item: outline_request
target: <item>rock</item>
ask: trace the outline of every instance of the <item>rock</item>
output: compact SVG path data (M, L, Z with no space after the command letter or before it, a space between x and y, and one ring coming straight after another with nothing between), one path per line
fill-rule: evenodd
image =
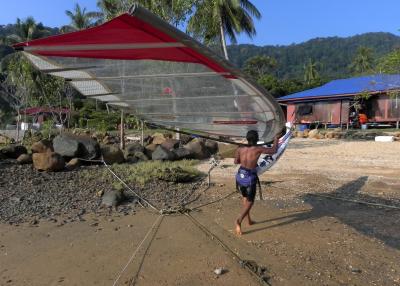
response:
M218 150L219 148L218 155L222 158L220 159L229 158L235 158L236 151L238 147L237 145L225 143L218 143Z
M309 129L305 129L303 132L303 137L306 138L308 137L310 130Z
M72 159L67 163L65 167L66 167L67 170L71 171L77 169L81 164L79 159L78 158L74 158Z
M89 136L78 136L80 137L76 137L76 139L83 147L82 149L80 145L79 154L78 153L80 159L81 158L91 160L99 157L100 153L100 146L98 142Z
M174 153L176 160L189 159L193 159L194 156L191 151L185 148L181 147L172 151Z
M181 134L179 135L180 139L179 139L182 145L186 145L188 143L192 140L193 140L193 137L189 135L185 134Z
M143 154L145 150L145 149L140 143L137 142L126 145L124 152L124 157L127 162L132 163L136 163L138 160L139 159L135 157L135 153L139 153L138 152Z
M108 191L103 194L101 204L106 207L116 207L123 201L124 197L124 195L122 191L118 191L112 190L114 191Z
M336 133L332 131L328 131L325 135L325 138L329 139L333 139Z
M113 146L103 146L101 147L101 151L104 161L108 164L123 163L125 160L123 152L117 147Z
M174 153L168 150L161 146L158 146L152 154L152 160L159 160L166 161L170 161L175 159L175 157Z
M171 151L172 150L178 148L180 144L180 141L176 139L167 139L160 145L167 150Z
M133 156L129 156L131 157L125 157L125 162L127 163L134 164L139 162L137 161L139 161L137 157Z
M319 135L319 130L317 129L312 129L314 130L310 130L308 134L308 138L312 139L317 137L318 133Z
M163 134L159 133L155 133L154 135L153 133L153 137L152 144L159 145L160 145L166 141L166 140Z
M193 154L193 158L201 160L204 159L209 158L211 154L210 153L206 147L205 145L205 141L204 139L196 138L190 142L183 147L187 149Z
M45 171L58 171L64 169L65 163L64 159L61 155L54 152L49 152L47 153L35 153L32 155L33 163L34 167L38 170Z
M108 145L114 144L118 144L120 140L119 139L118 137L114 136L113 136L108 135L104 137L102 141L103 144Z
M58 153L64 157L68 157L71 158L76 157L89 160L94 159L99 156L100 152L100 148L98 142L88 136L81 136L69 134L64 134L56 137L53 141L54 152Z
M134 156L137 160L137 162L146 161L150 160L149 159L143 152L136 152L135 151Z
M299 138L304 138L304 131L297 131L296 133L296 137Z
M224 274L226 272L224 268L220 267L221 268L216 268L214 271L215 274L219 276L220 275Z
M66 136L60 135L55 137L53 141L53 145L54 151L64 157L71 157L71 158L80 156L79 155L79 142L73 138L69 136Z
M205 146L209 152L210 154L214 154L218 152L218 142L211 140L206 140L205 142Z
M17 158L17 162L20 164L31 164L32 162L32 155L28 154L22 154Z
M1 153L8 158L15 159L17 159L20 155L28 153L26 148L24 147L25 146L12 144L12 145L7 146L2 149L1 148Z
M0 144L9 144L11 141L12 140L8 137L4 135L0 134Z
M135 152L144 152L145 148L138 142L134 142L134 143L127 144L125 147L124 153L130 155L134 155Z
M45 140L41 140L33 144L31 148L33 154L34 153L39 153L54 152L53 145L51 141L49 140L43 139Z
M152 157L152 153L154 152L158 145L152 144L150 144L145 147L145 151L144 153L150 158Z
M325 135L320 133L316 134L313 138L316 139L325 139Z

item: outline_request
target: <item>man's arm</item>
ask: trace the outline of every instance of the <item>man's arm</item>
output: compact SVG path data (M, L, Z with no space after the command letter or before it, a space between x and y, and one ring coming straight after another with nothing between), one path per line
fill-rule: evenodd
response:
M278 149L278 144L279 138L278 134L274 139L272 147L259 147L259 152L262 154L267 154L272 155L276 153Z
M234 164L240 164L240 148L237 148L235 155Z

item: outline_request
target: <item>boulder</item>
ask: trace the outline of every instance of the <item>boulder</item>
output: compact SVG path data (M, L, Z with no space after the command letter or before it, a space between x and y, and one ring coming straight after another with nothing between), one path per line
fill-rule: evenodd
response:
M53 145L51 141L49 140L44 139L34 143L31 148L32 153L39 153L54 152Z
M296 133L296 137L299 138L304 138L304 131L297 131Z
M159 133L154 133L156 134L153 134L152 144L159 145L160 145L166 141L166 140L163 134Z
M124 154L126 158L128 157L132 157L137 152L142 152L142 154L145 150L145 149L140 143L136 142L128 144L125 147Z
M167 139L160 145L164 148L171 151L172 150L178 148L180 144L180 141L176 139Z
M196 138L190 142L183 147L187 149L193 154L194 159L198 159L200 160L204 159L209 158L211 154L210 153L205 144L205 140L200 138Z
M144 135L143 142L144 146L146 146L150 144L151 144L152 140L152 137L150 135L146 135L145 137Z
M171 151L174 153L176 160L189 159L193 159L194 157L194 156L191 152L191 151L183 147L181 147Z
M79 142L74 138L71 136L59 135L54 138L53 143L53 147L54 151L64 157L71 157L71 158L75 157L79 157Z
M308 137L310 130L309 129L305 129L303 132L303 137L306 138Z
M100 153L100 147L98 142L89 136L79 136L75 139L78 140L79 144L83 146L83 148L80 148L81 153L78 154L80 159L81 158L91 160L96 158L99 157Z
M325 135L325 138L329 139L333 139L334 138L336 133L332 131L328 131Z
M180 134L179 137L180 135L180 139L179 139L182 145L186 145L188 143L192 140L193 140L193 137L189 135L185 134Z
M126 158L125 157L125 162L127 163L134 164L138 162L139 161L137 157L133 156L131 156Z
M17 159L20 155L28 153L26 148L24 147L25 146L12 144L7 146L2 149L1 148L1 152L5 157L13 159Z
M54 152L50 152L46 153L34 153L32 156L33 164L36 169L42 171L58 171L64 169L65 163L64 159L61 155Z
M117 147L115 146L102 146L101 149L101 153L105 162L108 164L121 163L123 163L125 160L123 152Z
M101 205L107 207L116 207L123 201L125 197L124 196L123 191L117 190L119 191L111 190L113 191L108 191L103 194L102 199Z
M145 147L145 152L144 152L147 156L147 157L151 158L152 157L152 153L154 152L158 145L152 144L150 144Z
M218 150L219 148L218 155L222 158L220 159L229 158L235 158L235 155L238 148L238 146L233 144L223 143L219 142L221 143L218 143Z
M150 160L149 159L148 155L147 157L143 152L135 152L134 154L134 158L136 158L137 162L146 161Z
M65 167L66 167L67 170L71 171L77 169L81 164L80 160L78 158L74 158L72 159L67 163Z
M20 164L31 164L32 162L32 155L30 154L22 154L17 158L17 162Z
M93 139L89 136L83 135L81 136L69 134L58 135L53 141L53 146L55 152L65 157L71 158L76 157L89 160L94 159L99 156L100 152L100 148L98 142Z
M218 142L211 140L206 140L205 142L205 146L209 152L210 154L214 154L218 152Z
M1 134L0 135L0 144L9 144L11 140L10 138Z
M316 138L319 133L319 130L317 129L312 129L314 130L310 130L308 134L308 138L313 139L311 138Z
M175 158L175 157L174 153L168 150L161 146L158 146L152 154L152 160L170 161L174 160Z
M325 139L325 135L320 133L316 134L318 135L315 135L314 139Z
M115 136L112 136L108 135L103 138L102 143L106 145L118 144L119 142L119 138Z

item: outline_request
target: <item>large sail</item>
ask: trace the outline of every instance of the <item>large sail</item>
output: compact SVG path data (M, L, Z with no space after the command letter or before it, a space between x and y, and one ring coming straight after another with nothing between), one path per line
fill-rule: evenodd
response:
M210 136L223 136L232 139L245 137L247 130L257 130L261 140L271 141L284 125L284 117L281 109L275 99L259 86L251 81L239 70L204 46L143 8L136 6L129 12L99 26L79 31L16 44L14 48L22 51L35 67L48 74L64 78L83 95L100 100L133 113L147 122L171 129L187 130L191 133Z

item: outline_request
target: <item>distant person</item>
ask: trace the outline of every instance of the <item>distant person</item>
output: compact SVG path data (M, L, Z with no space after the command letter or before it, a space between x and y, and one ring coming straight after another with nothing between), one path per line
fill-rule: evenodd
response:
M367 123L368 121L367 115L363 112L360 112L359 115L359 121L360 125L363 125Z
M241 224L246 215L249 226L255 223L250 218L250 211L254 203L256 192L258 179L257 172L257 163L261 154L267 154L272 155L276 153L278 149L278 140L279 136L275 137L272 148L266 147L256 146L259 139L257 131L251 130L247 132L246 138L250 147L241 147L237 149L234 162L236 164L241 164L236 175L236 184L243 197L243 207L240 215L235 222L237 235L242 235Z

